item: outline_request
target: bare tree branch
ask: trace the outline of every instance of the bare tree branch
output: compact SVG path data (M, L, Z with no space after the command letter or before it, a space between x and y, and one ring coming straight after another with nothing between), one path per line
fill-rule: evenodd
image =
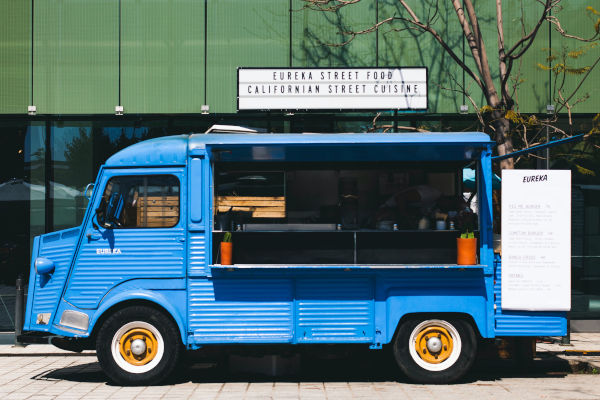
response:
M504 98L504 93L509 99L508 93L505 93L505 89L512 70L514 60L521 58L524 53L529 49L535 40L538 32L543 23L547 19L549 12L562 0L546 0L544 4L544 9L534 28L530 32L530 33L524 36L515 43L511 49L506 52L503 57L500 53L500 65L505 64L506 66L504 74L501 73L501 85ZM516 54L512 54L519 49L520 49ZM498 3L501 0L497 0Z
M438 84L437 85L440 89L445 90L457 92L463 94L469 101L472 105L475 111L482 128L485 126L485 122L481 113L481 111L472 97L460 83L455 78L451 76L451 78L454 82L460 89L460 90L452 88L448 88Z
M463 30L464 35L467 40L468 44L471 49L472 54L478 70L481 75L482 72L481 60L479 56L479 49L475 35L472 31L469 25L463 10L462 5L459 0L452 0L453 5L459 21Z
M506 65L504 61L505 57L505 51L504 34L503 23L502 0L496 0L497 29L498 35L498 51L500 63L499 67L500 69L500 76L503 77L507 76ZM508 94L507 81L500 87L503 93L503 97Z
M320 11L336 11L347 5L354 4L359 2L362 0L302 0L307 3L305 7Z
M547 21L548 13L562 1L560 0L546 0L544 5L544 9L541 15L533 29L526 35L521 38L513 45L511 49L506 52L506 56L510 58L515 59L520 57L524 54L534 41L540 28L546 19ZM520 48L522 49L515 55L512 54Z
M588 70L583 78L582 78L577 86L572 93L566 100L568 102L577 92L581 87L592 71L600 61L600 57L598 57L594 63ZM558 113L565 107L561 105L561 106L557 111L556 109L556 113Z
M484 84L487 89L485 92L486 97L492 107L497 107L497 94L489 65L486 48L482 37L479 24L475 10L473 6L472 0L462 0L466 8L475 38L477 44L481 67L481 73ZM455 3L458 0L454 0Z
M566 108L570 125L573 107L585 100L588 96L575 96L600 61L600 57L588 68L568 68L565 61L562 69L551 69L554 74L553 88L557 106L556 112L550 119L538 120L535 115L527 117L519 114L518 94L523 56L531 49L546 20L563 37L583 42L600 42L599 22L594 26L595 34L589 38L570 34L562 27L558 18L551 13L554 9L558 10L563 0L534 0L538 5L533 27L525 24L526 14L523 4L530 4L533 0L521 0L521 11L520 25L504 29L503 0L495 0L499 77L493 76L480 24L484 21L478 13L479 7L490 7L471 0L394 0L397 10L394 14L359 31L344 27L340 29L343 42L331 45L337 47L347 45L358 36L378 31L387 25L391 31L407 31L412 33L414 40L419 40L416 31L430 34L445 52L475 83L481 90L487 104L480 109L463 84L449 75L453 82L445 87L436 82L439 88L463 94L473 106L483 130L494 136L499 156L513 152L513 139L528 147L544 142L547 130L566 136L567 132L555 126L558 119L557 114ZM473 61L465 62L458 46L452 45L445 28L436 28L440 23L439 19L448 26L443 16L451 6L454 10ZM361 0L304 0L305 8L336 12L346 6L357 3ZM582 77L572 94L564 90L567 73L579 73ZM518 31L518 40L508 48L506 41L508 29ZM391 125L377 125L378 114L373 121L373 129L391 130ZM515 163L513 158L501 161L501 168L513 168ZM399 129L419 131L420 128L403 127ZM599 15L593 8L587 7L588 12Z
M567 34L566 30L562 27L558 18L554 16L550 16L546 19L555 26L555 30L564 37L567 38L574 39L578 41L585 42L592 42L597 40L600 34L600 32L597 31L593 36L589 38L585 38L578 36Z
M462 60L451 48L436 30L428 24L427 25L421 22L410 6L408 6L404 0L400 0L400 2L403 7L411 17L413 19L403 19L407 22L419 27L424 31L429 32L451 57L477 84L482 90L485 90L485 86L481 80Z
M351 37L347 40L341 43L327 44L333 47L340 47L346 45L352 41L356 36L373 32L377 30L383 25L391 23L395 21L402 21L412 25L424 32L428 32L442 47L446 52L476 83L483 91L488 90L481 80L462 60L453 50L436 30L430 25L429 21L426 23L422 22L411 7L407 4L405 0L399 0L400 4L410 17L395 16L387 18L361 31L354 31L340 32ZM336 1L332 0L302 0L307 3L307 7L314 5L321 11L335 11L344 6L358 2L359 0Z
M377 125L377 121L380 116L381 116L381 112L378 112L373 119L372 123L372 127L367 131L372 132L373 132L379 129L383 129L383 133L387 133L388 131L394 127L394 125ZM402 126L397 126L398 131L399 129L418 132L429 132L429 130L421 128L416 127Z

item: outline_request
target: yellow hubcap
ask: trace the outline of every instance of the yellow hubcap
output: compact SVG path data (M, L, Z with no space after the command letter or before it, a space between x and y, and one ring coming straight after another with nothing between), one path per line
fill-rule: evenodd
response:
M149 330L142 328L135 328L126 332L119 341L119 351L124 360L133 365L137 366L144 365L153 360L156 355L158 347L158 343L156 338Z
M436 364L440 363L448 359L452 352L453 346L453 341L451 336L447 330L440 326L429 326L424 329L417 335L415 343L415 348L421 359L429 363Z

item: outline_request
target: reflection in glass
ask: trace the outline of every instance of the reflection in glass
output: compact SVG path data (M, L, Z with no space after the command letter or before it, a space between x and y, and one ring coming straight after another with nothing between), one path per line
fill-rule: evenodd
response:
M57 122L52 124L51 131L52 177L50 184L50 195L52 199L53 217L53 231L77 226L82 222L87 204L87 200L83 194L83 190L89 182L94 180L93 151L93 142L91 122Z
M45 123L39 122L32 122L28 128L25 140L25 174L29 176L30 190L29 228L30 248L30 253L34 237L45 233L45 183L46 179L45 172L45 156L46 152L45 133Z
M27 127L26 123L15 121L0 121L0 134L2 138L0 149L0 269L0 296L5 295L4 289L12 288L11 294L14 293L14 287L17 274L26 273L25 268L28 259L29 239L28 229L29 183L24 173L24 146ZM0 309L0 329L6 329L6 324L12 317L5 306Z

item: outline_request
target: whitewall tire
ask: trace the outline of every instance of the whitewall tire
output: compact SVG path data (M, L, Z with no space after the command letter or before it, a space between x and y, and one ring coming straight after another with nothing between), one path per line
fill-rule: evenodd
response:
M400 368L411 380L421 383L449 383L460 379L470 368L474 362L477 348L477 339L473 327L468 320L457 318L450 319L442 318L411 318L402 322L394 342L394 355Z
M181 352L181 343L179 330L168 315L154 308L146 306L133 306L119 310L106 319L99 331L96 343L97 354L101 367L111 381L124 385L139 385L156 384L166 379L176 366Z

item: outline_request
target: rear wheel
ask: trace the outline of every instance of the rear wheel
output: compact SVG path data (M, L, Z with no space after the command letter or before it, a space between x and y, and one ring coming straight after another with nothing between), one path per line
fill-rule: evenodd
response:
M99 331L96 344L97 354L101 367L111 380L121 385L140 385L155 384L165 379L174 369L178 361L181 350L181 342L178 328L169 317L159 310L146 306L132 306L117 311L106 320Z
M463 376L470 368L474 362L477 348L477 340L472 326L468 321L460 319L423 319L413 318L401 323L394 345L394 355L400 368L411 380L421 383L435 383L439 384L454 382Z

